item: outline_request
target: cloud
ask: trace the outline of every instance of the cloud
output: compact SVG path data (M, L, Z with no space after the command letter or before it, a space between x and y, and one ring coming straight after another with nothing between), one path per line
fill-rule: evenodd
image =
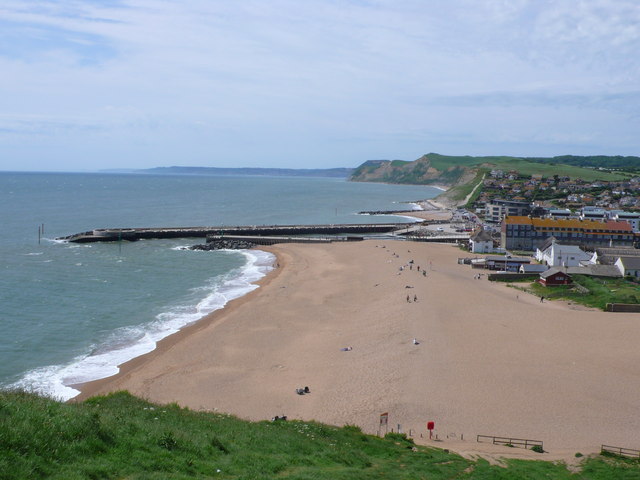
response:
M14 157L29 157L28 147L20 151L18 138L26 135L44 145L54 141L75 146L65 165L72 165L75 156L86 158L91 147L114 151L123 162L134 151L135 161L177 163L175 156L201 161L232 162L262 154L255 162L277 160L280 167L306 159L310 166L357 164L364 159L406 155L410 159L425 152L450 148L482 149L502 138L507 148L516 148L518 140L533 154L554 153L553 146L565 138L612 153L637 153L639 141L631 142L629 132L638 126L640 65L640 4L634 1L466 0L424 2L416 0L326 1L194 0L187 3L164 0L5 1L0 8L0 92L3 98L0 140L15 144ZM604 116L611 125L603 125L598 117ZM499 119L488 123L488 113Z

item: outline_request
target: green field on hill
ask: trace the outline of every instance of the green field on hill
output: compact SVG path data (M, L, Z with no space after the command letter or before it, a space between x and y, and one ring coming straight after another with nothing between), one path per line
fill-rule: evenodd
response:
M474 157L470 156L448 156L430 153L428 157L433 167L439 170L444 170L452 166L457 165L468 167L474 167L485 166L507 172L513 170L525 176L538 174L544 177L553 177L553 175L566 176L574 179L578 178L587 181L601 180L606 181L618 181L629 177L621 172L613 172L559 163L545 163L533 161L524 158L501 156Z
M338 480L377 479L528 479L623 480L640 479L640 463L636 460L600 456L585 459L578 473L571 473L563 464L541 461L506 461L504 466L493 466L483 460L472 461L442 450L417 446L403 435L390 434L383 438L363 434L358 427L348 426L341 428L305 421L246 422L226 414L197 412L171 405L161 406L144 401L123 392L91 399L83 403L65 404L24 392L0 392L0 479L202 479L206 478L257 480L261 479Z

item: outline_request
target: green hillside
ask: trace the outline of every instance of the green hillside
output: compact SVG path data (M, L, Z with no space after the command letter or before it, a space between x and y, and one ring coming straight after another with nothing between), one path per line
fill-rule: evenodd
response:
M173 405L159 406L123 393L94 398L82 403L66 404L24 393L0 391L0 479L202 479L206 478L260 480L265 479L353 480L379 478L392 479L577 479L640 479L639 461L602 457L586 459L580 473L570 473L564 465L541 461L507 461L505 467L492 466L484 460L470 461L445 451L416 446L402 435L389 434L384 439L364 434L355 426L341 428L304 421L247 422L225 414L196 412Z
M545 177L556 175L565 176L574 179L578 178L588 181L615 181L627 178L628 174L621 171L609 171L609 168L618 168L622 164L630 171L640 167L640 157L584 157L568 156L548 158L535 158L500 156L486 156L482 157L466 156L450 156L430 153L412 162L379 160L366 162L355 169L350 178L353 181L417 184L438 184L450 186L464 185L476 177L479 171L484 170L498 169L506 172L515 171L522 175L540 174Z

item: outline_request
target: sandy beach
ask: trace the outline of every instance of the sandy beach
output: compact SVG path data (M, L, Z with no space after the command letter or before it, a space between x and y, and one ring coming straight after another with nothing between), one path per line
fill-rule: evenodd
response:
M365 432L377 433L380 413L389 412L389 427L411 430L415 438L426 435L425 422L435 421L440 447L472 451L484 448L475 441L478 434L543 440L549 452L598 452L602 443L640 449L640 370L640 317L636 314L612 314L579 308L559 302L546 302L503 285L473 278L477 272L457 263L457 258L469 255L448 244L370 241L324 245L279 245L268 248L277 255L280 267L263 280L260 288L190 327L162 341L155 351L122 366L120 375L81 386L80 398L123 389L158 403L176 402L189 408L226 412L251 420L269 419L276 415L340 425L357 423ZM310 394L297 395L295 389L309 385Z

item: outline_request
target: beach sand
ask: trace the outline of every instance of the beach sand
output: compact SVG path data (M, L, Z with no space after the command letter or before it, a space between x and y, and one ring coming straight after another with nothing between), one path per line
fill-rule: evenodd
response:
M268 248L277 255L280 266L264 280L260 288L162 342L155 351L122 366L120 375L81 386L81 398L124 389L155 402L174 402L195 409L224 411L249 420L266 420L278 415L339 425L355 424L371 434L379 430L379 414L389 411L389 427L409 432L419 441L426 442L425 422L435 421L439 447L465 452L492 451L493 445L475 443L477 434L543 440L547 451L565 454L598 452L602 443L640 449L640 369L640 317L636 314L610 314L555 302L540 303L539 299L504 285L474 278L477 272L457 263L457 258L469 255L450 244L370 241L324 245L279 245ZM311 393L297 396L295 389L309 385ZM413 269L398 270L413 259Z

